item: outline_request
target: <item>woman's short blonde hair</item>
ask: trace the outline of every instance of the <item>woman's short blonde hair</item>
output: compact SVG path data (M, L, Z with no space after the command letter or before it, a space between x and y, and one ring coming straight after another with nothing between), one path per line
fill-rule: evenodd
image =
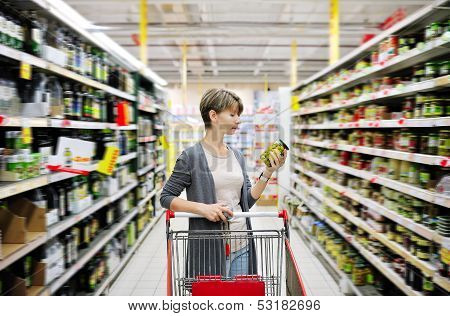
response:
M224 89L218 89L208 89L202 97L200 104L200 112L205 125L207 127L211 126L211 120L209 114L210 111L213 110L217 113L223 112L225 110L230 109L237 108L239 116L243 111L243 104L241 99L234 92Z

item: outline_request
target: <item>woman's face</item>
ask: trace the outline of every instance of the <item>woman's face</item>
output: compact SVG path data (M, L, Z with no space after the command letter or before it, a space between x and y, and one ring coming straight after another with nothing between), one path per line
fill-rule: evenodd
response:
M240 117L237 105L236 107L231 108L225 110L219 113L214 113L212 120L213 125L226 135L234 135L237 130L239 126L240 122Z

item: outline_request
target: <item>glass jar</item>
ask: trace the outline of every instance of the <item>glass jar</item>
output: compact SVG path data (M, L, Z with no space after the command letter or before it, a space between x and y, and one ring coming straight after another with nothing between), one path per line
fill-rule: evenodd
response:
M450 156L450 130L446 129L445 130L441 130L439 133L439 138L438 155L443 156Z
M428 139L428 150L427 154L432 155L436 155L438 154L439 146L439 134L435 132L433 132L429 134Z
M362 261L358 260L353 267L352 272L352 282L353 282L355 286L361 286L365 285L366 277L366 264Z

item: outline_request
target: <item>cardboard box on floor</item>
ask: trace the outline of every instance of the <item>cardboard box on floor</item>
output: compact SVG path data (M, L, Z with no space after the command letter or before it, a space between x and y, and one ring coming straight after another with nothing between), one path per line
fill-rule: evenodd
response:
M26 198L18 198L8 201L7 208L5 207L0 208L0 229L2 232L2 238L0 246L2 248L0 252L4 258L25 246L28 243L43 235L47 231L46 222L46 210L38 207Z

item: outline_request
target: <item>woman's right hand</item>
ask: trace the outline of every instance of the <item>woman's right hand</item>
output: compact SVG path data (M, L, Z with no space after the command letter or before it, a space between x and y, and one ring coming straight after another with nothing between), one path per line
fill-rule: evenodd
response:
M227 218L225 217L224 213L227 213L230 217L230 218L234 216L232 211L228 208L226 204L222 203L218 203L214 204L203 204L200 209L200 211L201 215L210 221L215 222L222 221L226 222Z

